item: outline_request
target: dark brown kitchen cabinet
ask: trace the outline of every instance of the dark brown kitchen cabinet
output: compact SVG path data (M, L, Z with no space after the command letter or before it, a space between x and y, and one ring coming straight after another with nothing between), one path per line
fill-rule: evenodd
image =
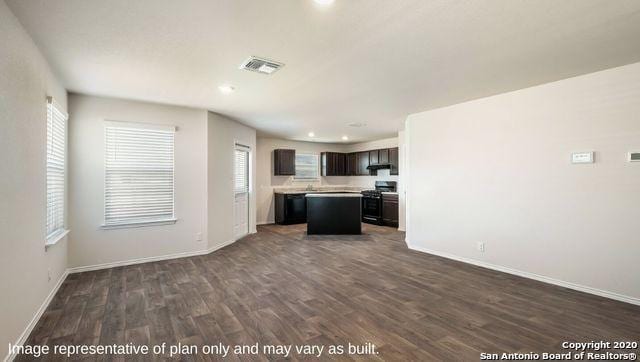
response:
M378 163L383 164L389 163L389 149L382 149L378 150Z
M295 175L295 150L289 149L274 149L274 176L291 176Z
M321 152L321 166L322 176L344 176L346 173L346 156L344 153L328 152Z
M336 166L336 176L345 176L346 174L346 154L342 153L334 153L334 162Z
M379 151L377 150L371 150L373 151L369 151L369 164L378 164L379 162Z
M382 218L383 224L389 226L398 227L399 213L399 203L397 194L382 194Z
M353 176L357 175L358 164L357 159L357 154L355 153L348 153L350 154L346 154L346 166L345 175L349 176Z
M389 162L391 166L390 169L390 175L399 175L399 149L397 148L392 148L388 150L388 152Z
M369 151L365 151L363 152L359 152L356 154L357 158L357 170L356 175L369 175L370 173L368 167L370 163L370 153Z

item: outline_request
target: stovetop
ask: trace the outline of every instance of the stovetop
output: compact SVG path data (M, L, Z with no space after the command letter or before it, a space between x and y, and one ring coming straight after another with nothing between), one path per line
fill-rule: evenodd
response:
M378 197L384 192L396 192L396 182L394 181L376 181L375 185L375 189L365 190L364 189L361 193L366 196L378 196Z
M382 191L381 190L377 190L372 189L368 190L364 190L360 192L364 195L371 195L376 196L381 195Z

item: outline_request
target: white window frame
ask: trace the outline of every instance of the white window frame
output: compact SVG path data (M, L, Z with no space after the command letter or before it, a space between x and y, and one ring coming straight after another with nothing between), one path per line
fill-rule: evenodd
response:
M66 200L67 164L67 126L68 114L62 110L62 107L51 97L47 97L46 101L47 109L47 127L46 150L45 156L46 160L46 197L45 201L46 209L46 227L45 248L55 244L67 235L69 231L66 227ZM58 198L57 202L50 202L51 197ZM57 183L50 182L52 178L58 178ZM57 188L58 195L52 196L55 191L52 191Z
M175 224L177 220L175 212L175 139L176 126L160 125L145 123L118 121L110 121L105 121L104 135L105 139L104 170L104 222L101 227L104 229L114 229ZM130 129L138 131L142 130L155 131L160 131L173 133L172 154L172 172L171 185L172 183L171 194L172 211L170 217L146 218L143 220L126 221L110 220L107 216L108 212L107 209L109 204L107 199L108 181L108 159L108 128Z
M308 152L296 152L296 157L294 160L295 167L296 171L296 173L293 177L294 182L295 181L305 182L319 181L320 179L320 155L316 153ZM316 163L316 176L314 177L301 177L297 175L297 158L299 155L302 156L314 156Z

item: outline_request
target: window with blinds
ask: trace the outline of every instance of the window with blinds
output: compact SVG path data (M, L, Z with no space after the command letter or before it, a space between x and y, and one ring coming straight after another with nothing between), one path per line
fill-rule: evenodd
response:
M47 243L54 242L65 234L65 170L66 148L66 122L68 117L55 102L50 96L47 100L47 134L46 157L46 195L47 199L46 240Z
M249 154L248 150L240 149L235 149L235 156L234 189L235 193L247 193L249 190L248 169L249 165Z
M124 122L106 122L105 129L106 136L105 165L105 227L114 226L143 224L175 221L174 208L174 143L175 127L161 126Z
M295 160L295 174L294 178L304 180L315 180L319 178L319 158L317 154L312 154L296 153Z

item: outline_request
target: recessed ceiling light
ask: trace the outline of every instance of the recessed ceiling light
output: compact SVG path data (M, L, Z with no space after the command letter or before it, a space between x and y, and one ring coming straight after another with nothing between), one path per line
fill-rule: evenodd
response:
M235 89L233 86L229 85L220 85L218 88L220 92L224 94L228 94L232 93Z
M314 132L309 132L308 135L310 137L314 137L315 136Z
M325 6L331 5L334 1L335 0L314 0L317 4Z
M349 137L345 135L346 136L342 136L342 140L345 141L349 140Z

